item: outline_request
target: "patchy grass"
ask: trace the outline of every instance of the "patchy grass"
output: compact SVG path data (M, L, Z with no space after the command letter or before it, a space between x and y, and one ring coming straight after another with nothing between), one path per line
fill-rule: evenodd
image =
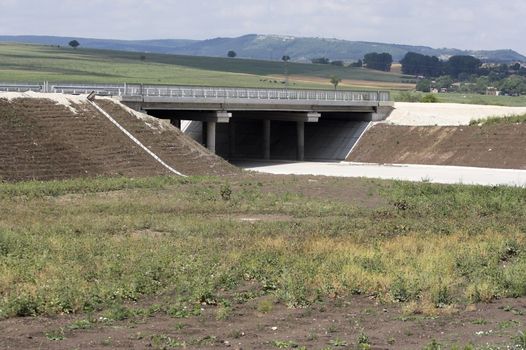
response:
M381 301L414 303L413 309L430 314L461 304L526 295L526 188L455 186L370 180L386 204L373 208L350 202L324 199L303 194L297 177L255 178L195 178L183 179L160 177L148 179L89 179L0 185L0 291L0 315L4 317L102 311L105 318L118 320L147 315L156 311L127 309L121 304L150 296L167 295L176 296L177 304L161 307L168 314L183 318L193 314L201 304L220 305L217 319L229 318L231 302L228 295L235 295L243 284L250 282L257 284L259 292L293 308L309 305L329 296L372 295ZM337 185L342 192L355 181L319 178L316 185L323 189ZM289 220L244 222L236 218L254 215L289 215ZM229 186L228 201L224 197L224 189ZM294 185L299 190L289 192Z
M491 117L480 119L470 121L470 125L478 125L482 126L502 124L519 124L526 123L526 114L522 115L516 115L504 117Z
M432 94L437 100L432 102L447 103L459 103L463 104L488 105L518 107L526 107L526 96L520 96L516 97L510 96L491 96L476 94L446 93L441 93L439 94ZM426 102L421 100L427 95L421 92L411 91L393 91L392 94L394 100L398 102Z
M460 103L467 104L488 105L509 106L518 107L522 107L526 106L526 96L492 96L476 94L448 93L443 94L437 94L438 102L447 103Z

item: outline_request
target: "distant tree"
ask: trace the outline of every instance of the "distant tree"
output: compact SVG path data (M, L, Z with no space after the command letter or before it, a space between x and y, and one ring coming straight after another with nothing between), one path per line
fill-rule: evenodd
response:
M366 68L377 70L389 72L390 71L393 60L392 56L388 53L369 53L364 56L363 63L368 67Z
M477 73L482 64L480 60L472 56L458 55L460 56L452 56L447 63L446 68L447 74L454 78L460 78L461 74L471 75ZM506 65L506 72L508 68Z
M516 64L512 64L508 67L516 73L519 72L519 71L521 67L520 63L514 63Z
M341 60L335 60L337 61L333 61L330 63L331 65L343 67L344 66L344 62Z
M321 58L317 58L311 59L311 62L314 64L328 64L330 63L330 59L326 57L319 57Z
M334 76L334 75L330 77L330 81L332 85L333 85L335 90L336 90L338 86L342 80L342 79L337 76Z
M291 59L290 56L286 55L284 55L283 57L282 55L282 60L285 64L284 71L285 69L285 83L288 88L289 82L289 74L288 63L290 60Z
M69 42L69 46L70 46L75 49L79 46L80 46L80 44L77 40L73 40Z
M512 95L522 95L526 94L526 78L517 75L513 75L501 81L499 85L500 90L505 94Z
M144 62L146 60L146 56L145 55L141 55L140 58L140 60Z
M419 80L416 86L416 90L418 91L425 92L430 92L431 90L431 81L427 79L423 79Z
M229 58L233 58L237 57L237 53L235 51L231 50L229 51L228 51L227 55Z
M435 86L440 89L445 88L445 89L449 89L453 84L454 83L453 79L449 76L447 75L443 75L445 76L441 76L438 78L436 80Z
M408 52L400 62L402 66L402 72L405 74L416 75L420 75L428 77L436 77L442 74L443 70L443 63L435 56L429 56L416 53L412 52Z

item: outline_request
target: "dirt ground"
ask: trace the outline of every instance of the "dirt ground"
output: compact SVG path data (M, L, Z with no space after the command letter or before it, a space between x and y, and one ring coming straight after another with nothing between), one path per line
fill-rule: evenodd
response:
M460 126L456 127L424 126L403 126L383 124L377 124L367 132L347 160L358 162L390 164L415 164L467 166L512 169L526 169L526 124L506 124L482 126Z
M218 306L202 305L201 315L184 318L171 317L163 313L117 321L110 321L99 315L92 316L95 321L86 329L73 329L87 317L66 315L52 318L19 318L0 321L0 348L5 349L167 349L178 348L201 349L259 349L290 348L303 346L307 349L355 349L361 339L369 344L371 349L422 349L434 340L448 348L453 345L464 346L468 344L500 346L504 348L514 343L514 339L525 326L526 298L500 300L493 303L476 305L460 310L450 310L438 316L408 315L403 312L404 305L383 305L368 297L355 297L349 300L335 299L319 303L307 308L291 309L271 301L265 312L260 311L261 298L234 305L226 316L219 317Z

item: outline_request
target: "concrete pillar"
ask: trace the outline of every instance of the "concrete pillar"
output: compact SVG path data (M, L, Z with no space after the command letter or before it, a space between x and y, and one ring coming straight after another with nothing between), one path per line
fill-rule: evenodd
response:
M211 152L215 154L216 150L215 148L216 144L216 122L214 121L208 121L207 124L207 133L206 137L207 141L207 147Z
M230 122L229 125L229 158L233 158L235 156L236 150L236 126L235 122Z
M201 131L202 129L201 136L201 143L206 147L208 147L207 142L207 123L205 122L201 122Z
M305 142L304 137L305 134L304 129L304 124L306 124L302 121L298 121L297 124L297 160L299 161L303 161L304 159Z
M270 159L271 131L271 121L269 120L263 120L263 149L264 159L268 160Z
M176 128L181 129L181 120L179 119L172 119L174 118L170 119L171 124L176 127Z

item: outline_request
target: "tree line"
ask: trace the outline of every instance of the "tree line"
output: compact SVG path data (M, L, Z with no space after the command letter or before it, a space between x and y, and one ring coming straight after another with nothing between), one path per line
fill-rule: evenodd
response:
M400 62L402 66L402 73L423 77L419 81L416 88L418 91L429 92L432 88L450 90L469 93L486 93L488 88L493 88L498 89L501 93L509 95L519 95L526 94L526 68L517 63L511 64L489 64L483 65L483 61L471 56L464 56L460 55L451 57L446 61L441 61L435 56L430 56L409 52L405 56Z
M437 56L429 56L412 52L408 52L400 62L402 66L402 72L405 74L429 77L437 77L443 75L448 75L455 78L458 78L460 74L476 74L482 65L482 61L472 56L459 55L453 56L447 61L441 61Z
M384 71L389 72L391 68L393 61L392 55L388 53L378 53L375 52L364 55L364 58L357 61L348 65L350 67L365 67L369 69ZM332 61L326 57L320 57L311 59L312 64L329 64L337 66L345 66L344 61L338 60Z

